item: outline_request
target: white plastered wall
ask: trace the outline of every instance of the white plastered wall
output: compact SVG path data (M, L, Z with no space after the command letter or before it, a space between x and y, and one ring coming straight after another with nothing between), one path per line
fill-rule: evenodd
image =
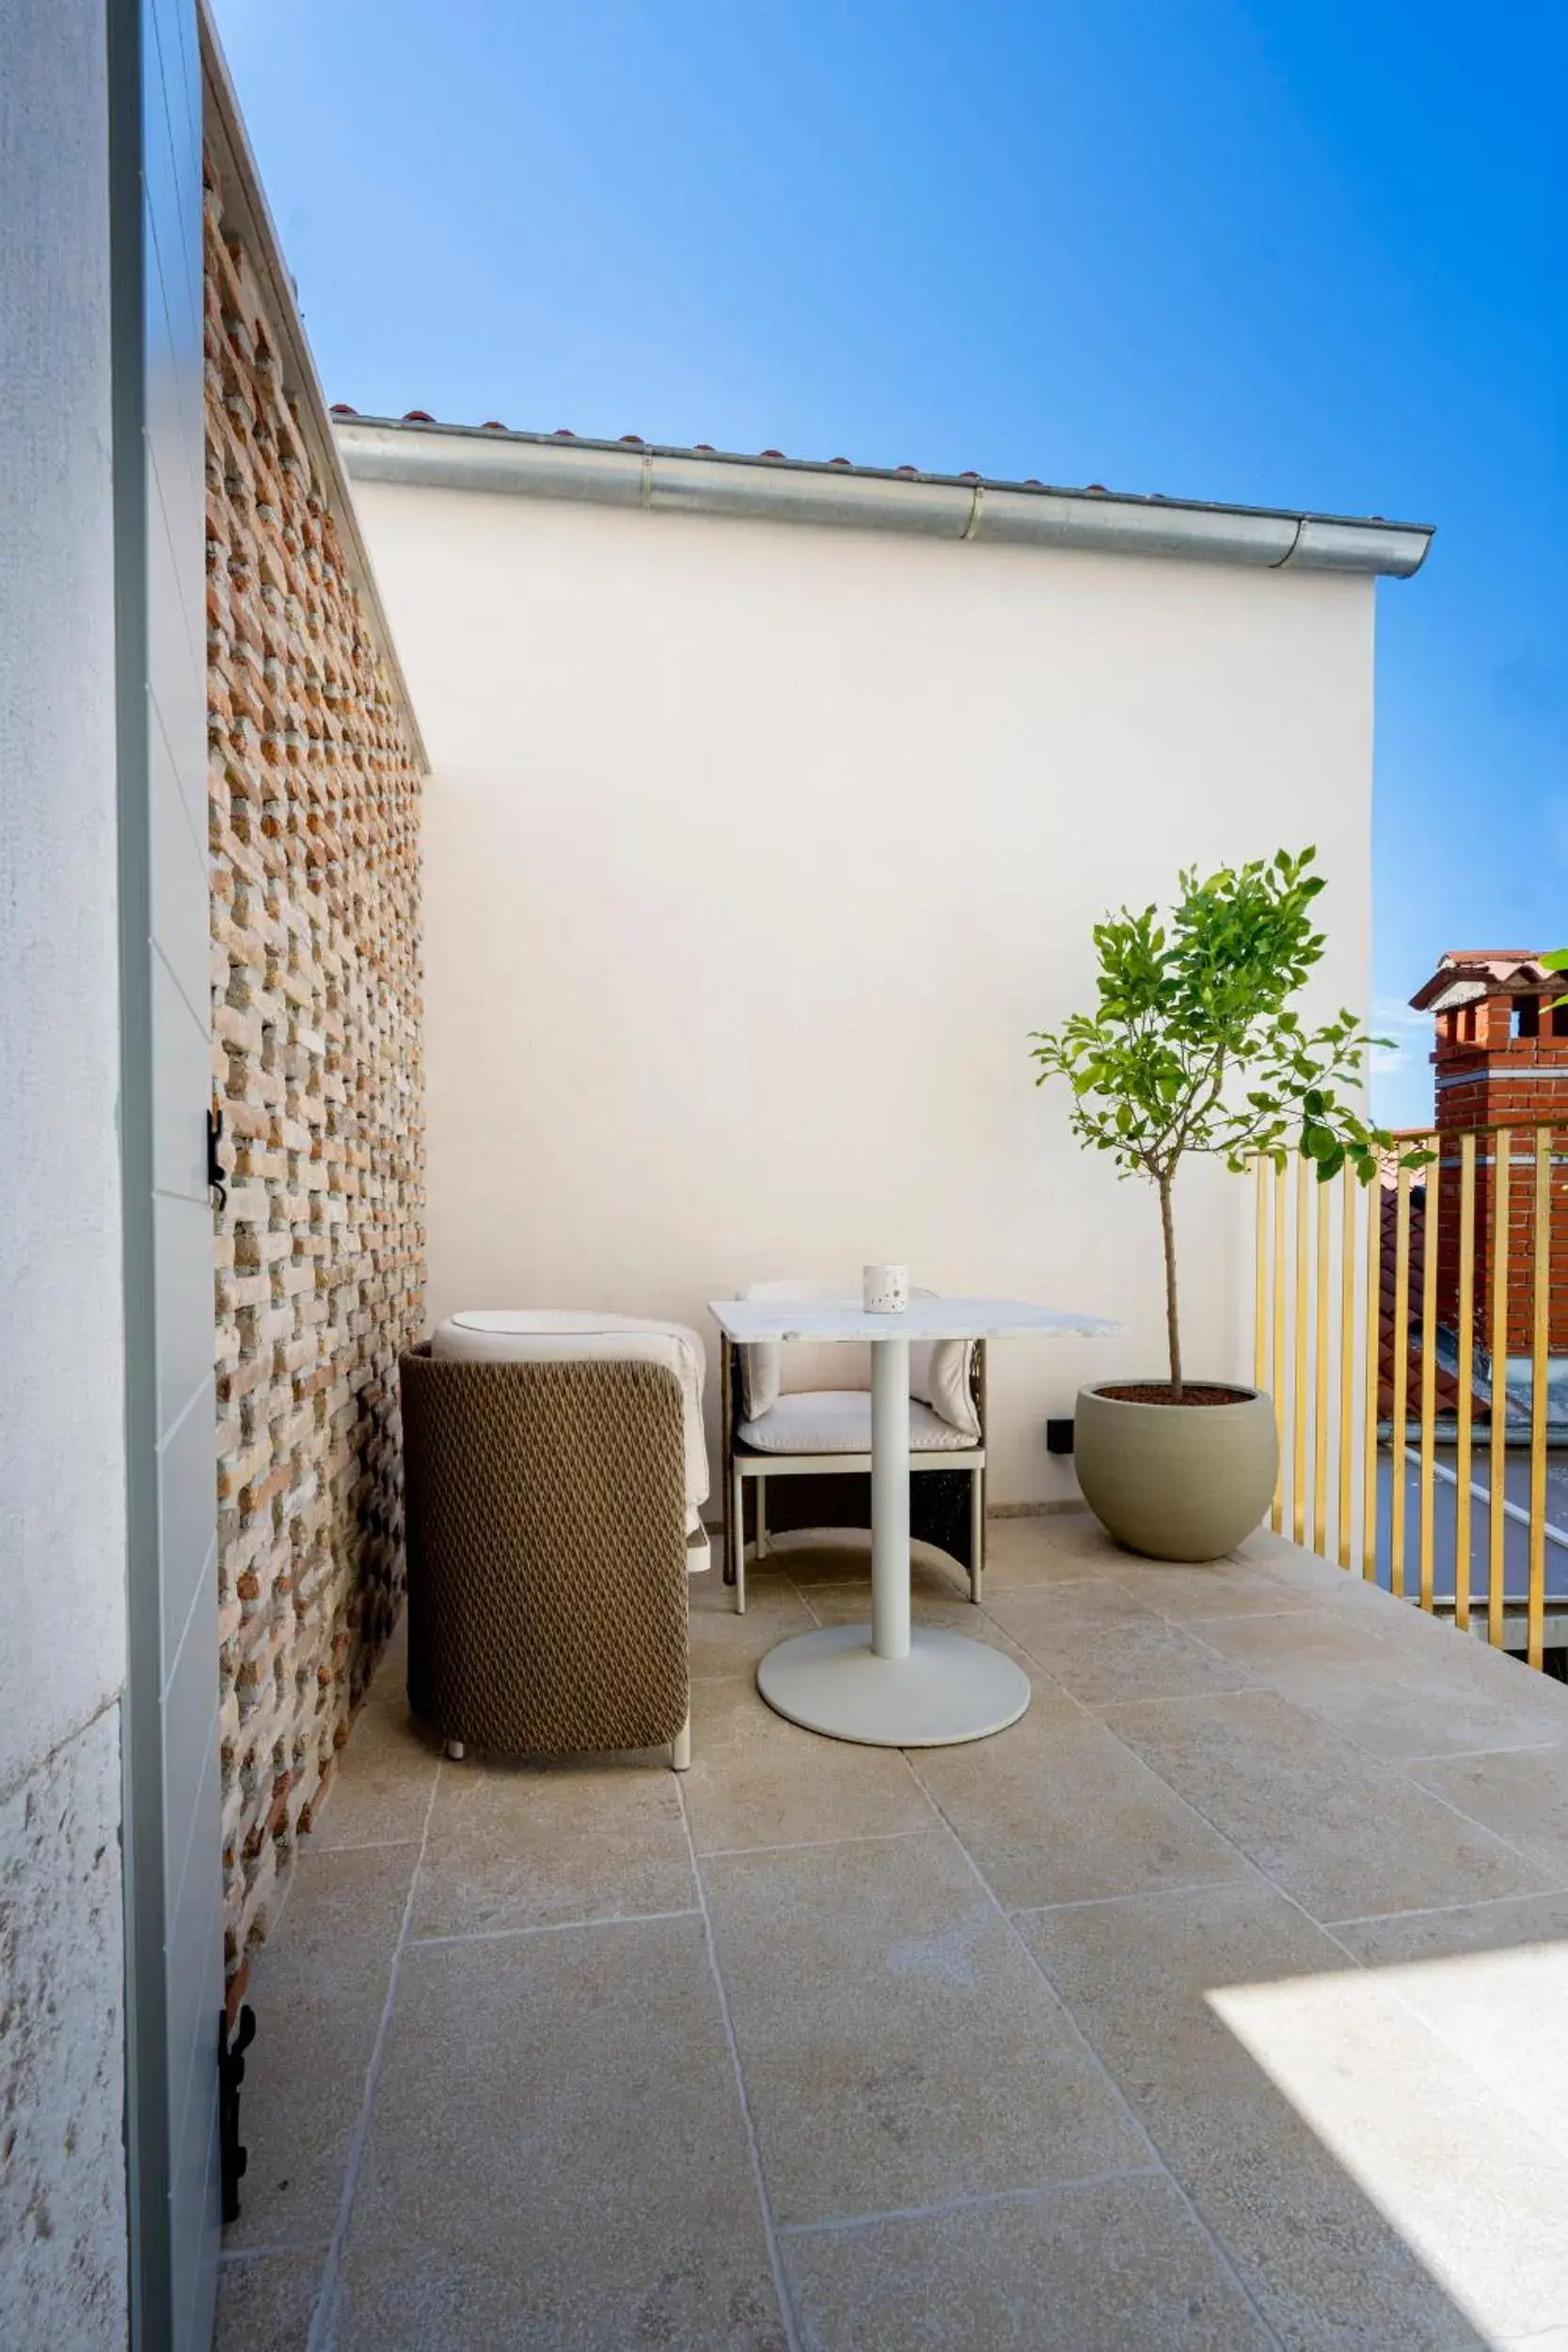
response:
M128 2304L123 2119L120 1708L125 1674L125 1488L119 1097L119 1057L106 57L103 0L23 0L0 24L0 1301L6 1336L0 1396L0 2343L95 2352L124 2344Z
M906 539L888 533L649 514L497 494L358 483L356 499L435 767L425 803L430 1307L590 1304L706 1323L703 1302L762 1276L856 1277L863 1260L907 1258L918 1281L1090 1310L1126 1322L1115 1343L999 1344L992 1357L992 1501L1011 1504L1071 1495L1070 1467L1044 1454L1043 1424L1085 1379L1159 1367L1163 1315L1154 1202L1070 1141L1064 1091L1035 1092L1026 1033L1092 1001L1092 923L1107 906L1167 896L1180 865L1229 862L1313 840L1332 883L1321 1001L1365 1006L1369 974L1373 586L1370 579ZM1250 1188L1200 1167L1179 1188L1188 1366L1215 1375L1250 1372Z

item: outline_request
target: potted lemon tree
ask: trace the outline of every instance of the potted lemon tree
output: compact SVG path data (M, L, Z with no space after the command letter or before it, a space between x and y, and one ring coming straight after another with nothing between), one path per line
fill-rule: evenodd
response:
M1088 1504L1117 1539L1140 1552L1175 1560L1216 1559L1259 1523L1276 1484L1277 1446L1273 1403L1261 1391L1190 1374L1182 1357L1175 1180L1189 1155L1212 1154L1240 1173L1260 1153L1278 1163L1299 1150L1325 1183L1349 1164L1369 1183L1392 1138L1365 1120L1358 1106L1370 1039L1350 1011L1307 1028L1293 1005L1325 946L1312 912L1323 885L1311 847L1200 877L1196 867L1180 874L1178 903L1164 921L1154 907L1107 916L1093 932L1099 961L1097 1007L1031 1037L1037 1084L1060 1076L1071 1087L1071 1127L1083 1144L1110 1154L1120 1176L1144 1179L1156 1193L1163 1242L1168 1367L1164 1375L1085 1387L1077 1399L1074 1446L1079 1481Z

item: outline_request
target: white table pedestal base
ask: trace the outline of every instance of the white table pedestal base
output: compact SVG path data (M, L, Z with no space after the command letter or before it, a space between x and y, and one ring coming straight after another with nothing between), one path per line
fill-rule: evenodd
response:
M1025 1713L1031 1696L1029 1681L1017 1665L1002 1653L948 1630L913 1626L907 1654L895 1659L874 1655L870 1625L831 1626L791 1638L768 1653L756 1669L759 1692L775 1711L810 1730L845 1740L895 1747L940 1746L984 1738L1006 1727Z

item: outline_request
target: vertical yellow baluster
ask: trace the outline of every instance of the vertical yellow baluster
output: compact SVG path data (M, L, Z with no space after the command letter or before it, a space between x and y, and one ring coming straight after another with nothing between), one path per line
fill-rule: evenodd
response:
M1330 1311L1329 1185L1317 1183L1314 1440L1311 1549L1326 1553L1328 1515L1328 1476Z
M1402 1167L1398 1171L1396 1194L1396 1231L1393 1327L1391 1476L1391 1590L1397 1595L1404 1595L1405 1483L1409 1330L1409 1232L1410 1200L1409 1171Z
M1309 1239L1307 1177L1308 1162L1298 1153L1295 1160L1295 1263L1293 1300L1295 1341L1291 1405L1292 1454L1291 1514L1293 1540L1299 1545L1305 1544L1307 1529L1307 1470Z
M1352 1547L1355 1273L1354 1237L1356 1195L1361 1188L1354 1167L1346 1164L1341 1187L1341 1270L1337 1534L1338 1560L1342 1568L1350 1568Z
M1492 1329L1491 1414L1489 1467L1488 1639L1495 1647L1504 1645L1505 1540L1507 1523L1502 1507L1506 1493L1507 1371L1509 1334L1509 1285L1511 1245L1512 1131L1504 1127L1493 1135L1493 1208L1491 1231Z
M1457 1482L1455 1503L1455 1627L1466 1629L1470 1622L1472 1524L1472 1439L1476 1136L1467 1132L1461 1137L1460 1158L1458 1333Z
M1542 1127L1536 1136L1534 1206L1532 1376L1528 1581L1527 1622L1527 1662L1539 1669L1544 1661L1548 1342L1549 1338L1551 1188L1553 1155L1551 1128Z
M1366 1581L1375 1581L1377 1568L1378 1478L1378 1438L1381 1337L1383 1191L1381 1172L1367 1188L1367 1243L1364 1391L1362 1534L1362 1574Z
M1421 1299L1420 1460L1419 1487L1419 1605L1431 1612L1434 1601L1434 1474L1437 1275L1438 1270L1441 1163L1436 1157L1426 1167Z
M1255 1388L1263 1391L1267 1387L1269 1278L1267 1163L1260 1155L1254 1163L1255 1187L1255 1296L1253 1369Z
M1286 1449L1286 1267L1285 1216L1287 1176L1285 1165L1275 1164L1273 1208L1273 1273L1274 1277L1273 1338L1273 1385L1279 1459L1279 1467L1271 1518L1274 1532L1283 1533Z

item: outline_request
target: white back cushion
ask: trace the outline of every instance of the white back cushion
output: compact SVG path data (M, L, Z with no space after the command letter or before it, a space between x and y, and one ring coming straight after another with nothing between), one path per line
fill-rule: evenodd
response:
M741 1346L742 1418L753 1422L771 1410L781 1396L870 1391L870 1343L751 1343ZM972 1341L912 1342L910 1351L910 1391L912 1398L928 1406L969 1442L979 1441L979 1419L970 1390ZM752 1283L740 1294L744 1298L787 1302L819 1298L861 1304L861 1291L823 1281L793 1279ZM916 1286L911 1295L930 1298L938 1294Z
M745 1343L741 1350L743 1417L752 1421L772 1408L780 1394L870 1389L869 1350L867 1344L793 1342L786 1345L766 1342ZM739 1295L747 1299L788 1302L811 1299L859 1302L860 1294L839 1284L822 1280L789 1279L751 1283Z

